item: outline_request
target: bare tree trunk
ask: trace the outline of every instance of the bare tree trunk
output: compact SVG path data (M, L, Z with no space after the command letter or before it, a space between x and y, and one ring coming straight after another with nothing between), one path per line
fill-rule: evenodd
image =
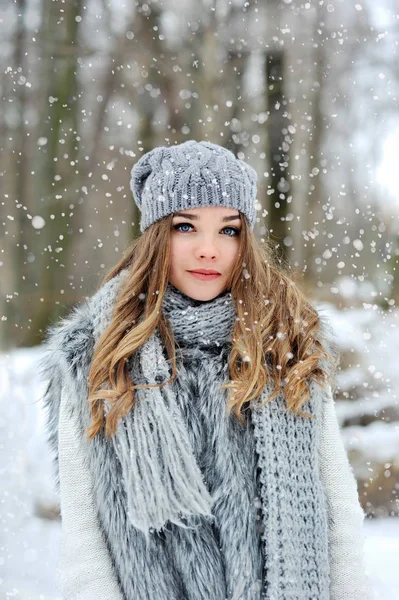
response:
M286 27L296 27L299 32L294 46L289 49L287 71L288 96L293 99L291 108L293 139L291 147L291 187L293 199L292 206L292 220L291 235L293 239L293 251L294 267L302 267L304 288L312 287L317 268L314 264L317 243L321 230L323 215L321 211L323 190L321 155L321 149L325 133L325 117L322 111L322 99L324 91L323 76L325 65L324 49L317 30L322 19L321 10L317 5L314 10L298 16L287 10ZM306 42L314 39L320 40L316 47Z
M286 248L283 242L287 235L286 218L288 210L287 205L287 197L290 190L288 172L288 146L285 140L284 128L288 125L287 120L286 101L285 101L283 76L284 70L284 53L280 49L266 53L265 58L267 104L270 116L267 122L267 147L268 163L270 167L269 180L270 188L268 196L269 202L269 215L268 219L270 232L276 241L276 247L281 260L286 260Z
M45 302L35 302L32 331L43 331L50 319L57 319L62 312L61 306L53 301L55 290L65 290L68 270L73 271L75 258L73 251L73 243L80 216L81 206L76 200L80 187L79 182L82 175L79 164L78 80L77 70L79 18L82 8L82 0L76 0L64 5L60 16L60 7L49 0L43 0L41 38L43 67L42 80L49 83L43 99L43 105L41 121L41 136L47 140L45 148L38 158L37 194L43 204L41 211L46 222L37 239L37 256L42 255L40 270L40 286ZM54 240L54 230L58 233L58 238Z
M316 267L314 262L315 254L315 249L320 247L318 240L322 232L323 224L324 212L322 208L323 200L322 168L320 163L322 142L324 137L324 132L325 126L321 108L322 76L325 62L323 49L320 45L315 51L315 60L314 62L316 66L313 78L317 83L312 98L312 124L308 147L309 157L309 178L310 184L307 196L305 202L305 208L303 226L306 242L304 249L304 260L307 268L304 272L304 286L313 285L320 271L320 267Z
M26 142L25 117L26 99L26 87L22 84L16 86L16 102L18 107L19 117L19 121L18 128L14 137L15 143L15 168L14 172L15 178L15 196L18 202L27 207L29 203L26 192L26 180L28 172L28 159L27 155L24 151L24 147ZM14 63L20 77L24 77L25 63L24 59L25 45L25 31L24 22L26 6L26 0L18 0L18 13ZM19 210L17 214L18 229L17 233L19 241L15 255L15 266L22 266L25 253L24 246L28 246L28 241L25 228L26 216ZM20 278L15 283L19 286ZM17 267L15 270L16 274L19 270Z
M242 108L243 84L243 80L247 64L249 57L249 53L231 49L228 54L228 63L230 67L231 76L229 84L230 84L230 94L232 102L231 114L227 117L230 124L235 120L239 121ZM225 146L230 149L236 154L240 151L241 147L231 126L229 130L229 135L226 140Z
M14 294L12 301L5 302L2 313L6 318L2 336L2 345L6 348L13 344L19 344L26 330L19 328L15 331L15 324L19 322L22 308L21 304L25 302L27 297L26 282L30 276L34 265L27 265L26 258L29 247L26 213L20 209L15 209L15 205L29 207L27 179L29 171L27 154L25 151L26 137L25 114L27 102L25 80L25 54L26 44L24 20L25 18L26 4L25 0L17 0L17 15L13 61L14 83L13 103L18 113L18 124L10 137L10 147L8 153L8 169L11 174L10 193L6 196L12 198L15 203L9 207L13 217L9 227L13 233L8 239L14 238L15 242L7 251L10 263L10 267L7 273L7 281L8 289L2 291L9 294L11 289Z

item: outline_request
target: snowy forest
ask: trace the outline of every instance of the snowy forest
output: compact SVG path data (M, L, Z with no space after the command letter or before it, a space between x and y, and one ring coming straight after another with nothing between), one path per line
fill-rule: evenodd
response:
M60 600L53 576L59 546L61 521L52 474L52 458L47 444L42 403L43 386L38 379L37 366L45 329L91 294L133 239L140 235L139 218L129 186L130 169L153 146L179 143L189 139L206 140L225 146L256 169L258 176L257 237L269 240L301 289L331 320L341 354L335 400L343 440L358 483L359 499L365 513L365 552L371 580L382 600L399 600L399 374L395 348L399 349L399 182L399 2L395 0L245 0L0 0L0 150L0 252L0 598Z

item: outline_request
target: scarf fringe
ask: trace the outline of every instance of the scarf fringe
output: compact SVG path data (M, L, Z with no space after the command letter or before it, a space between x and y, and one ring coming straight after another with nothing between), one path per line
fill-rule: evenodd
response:
M213 500L203 480L201 471L197 463L190 444L187 430L185 426L173 392L169 385L161 388L135 390L135 404L132 410L119 422L116 434L113 438L114 447L122 467L123 481L127 496L128 516L133 525L142 531L149 541L149 533L154 529L158 531L169 521L187 529L180 517L194 515L213 517L211 510ZM142 377L146 384L152 384L154 375L169 378L169 369L162 352L162 343L156 330L151 337L139 350L139 363Z

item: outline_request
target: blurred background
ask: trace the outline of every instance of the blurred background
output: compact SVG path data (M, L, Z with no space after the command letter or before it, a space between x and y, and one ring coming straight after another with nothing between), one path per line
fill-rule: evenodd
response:
M52 461L47 444L41 400L44 389L36 374L45 329L92 293L139 232L139 220L128 183L133 164L152 147L197 139L224 145L255 168L259 176L257 237L271 240L281 261L296 272L298 284L331 320L342 354L335 399L342 435L358 484L359 499L365 512L365 554L370 576L380 599L399 599L399 331L399 228L399 59L399 0L311 0L155 0L122 2L113 0L0 0L0 227L0 598L60 599L54 584L54 570L59 551L60 515L52 478Z

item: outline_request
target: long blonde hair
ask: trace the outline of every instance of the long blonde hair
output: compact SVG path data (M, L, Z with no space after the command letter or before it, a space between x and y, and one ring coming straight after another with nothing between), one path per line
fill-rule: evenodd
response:
M242 424L244 420L241 411L243 404L259 396L268 380L275 384L274 392L266 401L271 402L283 387L287 408L302 416L313 418L300 410L310 395L306 381L310 377L322 384L328 383L332 373L321 368L319 362L321 358L332 358L317 337L320 321L317 311L306 299L294 281L274 258L269 242L259 242L250 228L245 216L241 214L242 226L239 238L239 249L228 285L237 316L232 335L232 345L229 357L229 382L220 387L231 390L227 404L228 415L232 411ZM94 438L104 427L107 439L115 434L118 422L133 406L135 401L134 389L160 387L173 381L177 374L174 334L162 311L162 301L167 286L170 260L170 236L173 213L152 224L126 251L122 258L103 279L102 285L127 268L127 274L116 298L110 323L96 343L89 373L89 402L91 407L92 423L87 429L88 439ZM172 368L171 378L166 382L153 385L135 385L127 369L127 359L146 342L157 327L162 339ZM104 399L112 403L105 420Z

